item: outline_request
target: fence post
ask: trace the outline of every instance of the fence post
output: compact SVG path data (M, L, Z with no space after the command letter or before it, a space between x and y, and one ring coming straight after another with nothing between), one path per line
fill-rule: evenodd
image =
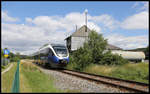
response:
M12 88L12 93L19 93L19 88L20 90L19 85L19 65L20 61L18 59L17 67L14 78Z

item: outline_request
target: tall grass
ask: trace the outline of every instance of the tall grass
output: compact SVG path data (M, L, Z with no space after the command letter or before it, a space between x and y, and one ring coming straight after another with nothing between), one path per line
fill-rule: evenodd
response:
M140 82L149 83L149 64L147 63L137 63L133 64L129 63L130 64L120 65L109 66L107 65L100 65L92 64L84 69L83 71L85 72L97 74L102 75L114 77L123 79L136 81Z
M20 70L20 74L21 72L22 76L21 80L25 80L20 83L21 85L20 89L21 88L25 88L20 90L22 91L20 92L35 92L33 93L38 92L36 93L43 92L61 92L61 91L55 88L54 85L53 81L54 79L52 77L45 74L40 71L36 66L31 63L23 62L25 63L21 63L20 68L21 68ZM25 85L23 84L26 83Z
M14 78L15 73L16 71L17 63L13 63L13 67L7 72L2 75L1 76L1 89L2 93L11 93L12 86Z
M115 71L114 69L111 74L111 76L125 79L130 80L138 81L141 82L148 83L149 81L149 64L147 63L138 63L134 64L127 64L123 66L117 67Z

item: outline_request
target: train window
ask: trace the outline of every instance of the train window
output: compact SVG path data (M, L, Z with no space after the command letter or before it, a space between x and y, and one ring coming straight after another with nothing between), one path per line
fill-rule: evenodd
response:
M44 57L39 58L42 60L43 60L46 58Z
M50 56L54 56L54 54L50 48L49 51L48 55Z
M54 49L57 55L62 54L66 56L67 54L67 50L65 46L53 46Z

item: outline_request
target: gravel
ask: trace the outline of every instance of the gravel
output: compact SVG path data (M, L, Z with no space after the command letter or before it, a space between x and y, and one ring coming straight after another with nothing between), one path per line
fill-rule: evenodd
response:
M55 80L54 81L55 87L58 89L64 90L69 91L67 90L72 91L84 93L92 93L90 92L97 93L124 93L128 91L123 91L117 88L111 87L110 87L107 85L102 84L98 83L97 83L90 81L77 77L66 74L53 70L40 68L42 72L43 71L45 73L50 75L54 77Z

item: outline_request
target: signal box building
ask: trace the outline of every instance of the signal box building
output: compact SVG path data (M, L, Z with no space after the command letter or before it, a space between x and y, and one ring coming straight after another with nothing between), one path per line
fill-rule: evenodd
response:
M78 49L79 48L83 46L84 42L86 42L88 40L88 36L90 32L93 32L85 25L82 26L82 27L78 29L71 35L65 39L66 41L66 45L69 51L71 52ZM108 44L106 47L106 49L111 50L122 50L122 49L113 45Z

